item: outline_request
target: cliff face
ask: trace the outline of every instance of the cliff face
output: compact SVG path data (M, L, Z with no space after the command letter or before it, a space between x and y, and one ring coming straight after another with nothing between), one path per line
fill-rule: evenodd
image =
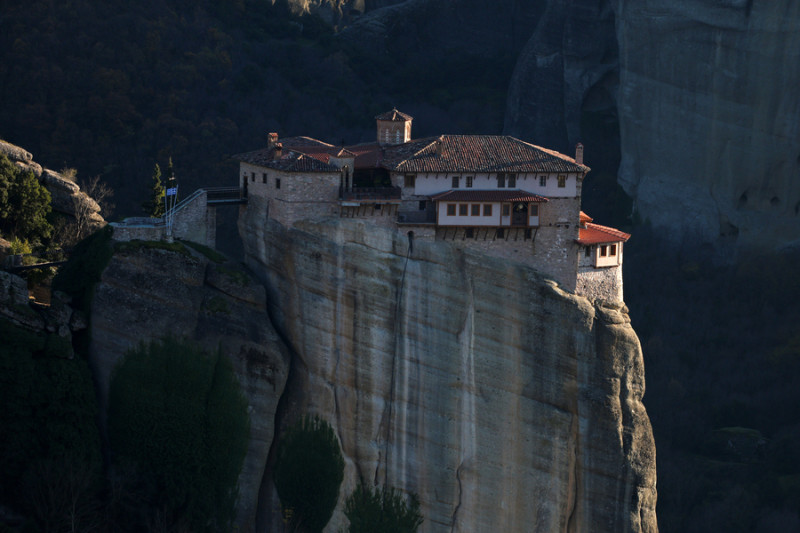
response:
M289 356L285 346L276 335L266 313L263 287L235 267L215 265L200 255L189 256L161 249L140 248L115 253L96 288L92 305L90 361L97 386L102 413L106 411L111 372L127 351L141 343L169 336L189 338L210 352L219 349L230 358L247 398L251 429L250 441L239 482L239 498L237 502L237 523L241 531L251 531L255 520L260 485L272 441L275 411L288 374Z
M754 2L750 0L701 0L637 2L618 0L615 5L620 56L620 82L619 105L623 157L619 181L634 198L639 212L659 226L680 227L680 233L713 240L721 236L735 237L744 245L771 246L800 240L800 125L800 103L796 89L800 83L800 4L794 1Z
M644 391L641 351L624 309L600 307L564 292L529 269L440 243L415 243L411 251L406 236L345 218L317 224L303 223L290 230L266 219L263 207L251 202L240 221L249 267L265 276L270 314L296 353L282 416L287 424L305 412L318 413L333 425L342 444L347 466L338 509L327 529L332 532L347 524L340 505L359 481L396 486L419 495L425 520L420 531L656 531L655 449L649 421L641 401ZM267 517L277 528L278 516Z
M615 157L606 162L603 151L619 151L621 161L618 178L641 217L660 227L668 227L671 238L707 242L726 241L744 247L775 247L800 242L800 151L800 103L795 89L800 81L800 4L787 0L760 3L749 0L661 0L642 2L623 0L550 0L535 30L520 54L509 90L505 123L506 132L566 151L579 140L587 144L587 162L616 164ZM613 135L617 127L596 123L610 120L619 122L619 147ZM594 140L592 128L607 132ZM603 149L593 154L593 146L599 143Z

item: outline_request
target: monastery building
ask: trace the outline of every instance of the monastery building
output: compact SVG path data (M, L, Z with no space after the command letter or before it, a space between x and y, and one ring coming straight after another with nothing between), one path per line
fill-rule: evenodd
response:
M508 136L490 135L445 135L420 139L411 139L412 117L395 109L376 117L377 142L340 147L307 137L281 138L270 132L266 148L234 156L240 163L240 185L249 202L265 202L269 217L289 227L299 219L334 217L362 218L406 233L413 232L414 240L451 241L531 266L557 281L564 289L587 297L622 301L623 293L621 269L623 246L631 235L596 223L581 210L581 185L590 168L583 163L583 146L578 144L574 158Z

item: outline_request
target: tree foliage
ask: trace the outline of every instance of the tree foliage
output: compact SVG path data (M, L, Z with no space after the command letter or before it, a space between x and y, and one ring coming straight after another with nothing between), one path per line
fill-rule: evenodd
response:
M110 444L119 464L133 465L142 486L149 487L146 500L152 515L162 516L170 528L182 527L194 531L225 531L232 520L237 493L237 481L248 444L249 426L247 403L228 359L220 353L209 354L186 342L168 338L130 351L116 370L110 387L108 432Z
M52 225L48 222L47 217L51 210L51 196L45 187L41 185L32 172L15 166L4 154L0 154L0 230L7 235L38 243L51 236L53 230Z
M330 425L317 417L304 416L298 423L290 428L281 436L274 473L274 482L284 510L290 510L292 531L320 532L331 518L338 499L339 490L344 474L344 463L338 439Z
M0 319L0 406L0 490L0 502L34 521L42 531L69 531L68 526L87 531L98 501L96 496L101 486L101 470L100 435L96 424L97 408L91 375L86 360L79 358L69 359L71 351L68 341L54 334L37 334L12 325Z
M350 522L348 533L414 533L424 520L419 510L420 504L416 494L412 494L407 502L400 491L392 487L372 488L360 484L348 498L345 505L345 514Z
M165 200L165 188L161 178L161 169L157 162L154 167L151 179L150 193L149 200L142 205L143 209L148 216L156 218L164 215L165 209L164 198Z

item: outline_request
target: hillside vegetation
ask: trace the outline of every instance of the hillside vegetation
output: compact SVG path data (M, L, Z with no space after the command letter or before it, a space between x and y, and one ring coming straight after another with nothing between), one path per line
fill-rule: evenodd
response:
M414 40L396 39L385 49L373 50L348 44L318 17L293 15L283 2L260 0L138 2L77 0L62 2L10 0L3 7L3 30L0 42L0 133L11 142L26 147L48 168L76 167L83 176L98 175L115 189L120 215L137 215L145 198L154 163L174 158L177 177L187 192L199 185L227 185L236 180L237 171L228 156L263 145L267 131L277 131L282 135L308 134L335 142L369 140L374 134L373 116L394 106L415 102L416 135L438 126L431 122L453 116L452 126L472 132L500 132L506 86L513 67L513 56L483 57L473 52L454 55L445 49L435 56Z

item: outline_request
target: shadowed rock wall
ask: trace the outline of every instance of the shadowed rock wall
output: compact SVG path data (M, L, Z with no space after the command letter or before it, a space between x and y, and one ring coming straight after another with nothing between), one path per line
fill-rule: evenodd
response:
M800 80L800 3L790 0L755 2L748 0L700 0L635 2L618 0L615 5L620 56L619 112L622 142L622 163L618 180L634 198L637 210L656 225L673 229L669 234L713 241L725 236L748 246L777 246L800 239L800 98L796 95Z
M236 267L215 265L200 255L186 255L157 248L142 247L115 253L96 288L92 306L90 359L103 416L107 409L108 392L113 370L126 353L140 343L169 336L188 338L210 352L219 349L230 359L247 399L250 422L250 440L239 482L236 523L239 531L253 531L260 486L273 436L275 411L288 374L289 353L272 328L266 312L264 288Z

